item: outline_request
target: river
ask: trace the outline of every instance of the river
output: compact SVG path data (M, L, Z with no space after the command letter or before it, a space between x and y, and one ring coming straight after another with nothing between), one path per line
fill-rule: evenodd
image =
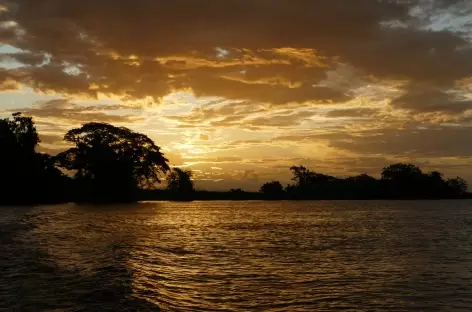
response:
M270 202L254 201L250 202L197 202L183 203L159 202L112 206L86 206L72 205L0 208L0 311L160 311L202 311L365 311L472 311L472 201L344 201Z

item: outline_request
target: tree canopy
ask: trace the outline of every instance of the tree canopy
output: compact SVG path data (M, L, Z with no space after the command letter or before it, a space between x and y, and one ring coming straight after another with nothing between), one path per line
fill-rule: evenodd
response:
M0 119L0 187L2 191L2 196L0 200L3 203L34 203L40 201L45 202L49 202L52 197L58 198L62 197L55 192L63 193L62 188L66 186L65 177L54 165L54 160L48 155L36 152L36 148L40 140L35 126L31 117L25 117L18 113L14 113L11 118Z
M270 199L283 199L285 195L284 189L282 185L279 181L271 181L273 182L268 182L262 185L260 189L260 193L262 193L265 198Z
M168 189L172 195L173 199L184 200L188 200L192 198L194 192L194 188L193 183L191 179L193 174L192 175L192 171L174 167L169 173L167 177Z
M93 199L103 199L107 201L111 199L122 200L130 200L137 188L154 188L161 182L160 175L164 174L169 170L168 161L155 143L144 134L137 133L123 127L116 127L109 124L96 122L86 124L79 128L68 131L63 139L76 146L56 156L59 165L67 170L74 172L74 177L81 187L86 189Z

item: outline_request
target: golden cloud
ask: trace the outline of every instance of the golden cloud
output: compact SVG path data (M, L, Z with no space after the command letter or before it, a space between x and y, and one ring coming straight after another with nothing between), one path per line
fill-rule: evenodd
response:
M366 0L298 1L295 6L293 1L243 0L232 1L190 0L160 1L141 0L125 1L59 0L29 1L10 0L1 14L8 25L0 27L2 41L25 51L10 57L26 65L15 73L17 81L40 91L95 96L99 93L117 95L127 99L151 97L158 101L168 93L177 90L193 90L195 94L273 103L347 100L345 85L343 89L317 86L329 70L334 70L341 64L348 64L370 79L400 79L448 88L457 80L471 76L472 66L468 61L472 55L472 50L465 38L452 31L432 31L417 25L425 25L428 16L439 10L454 12L455 1L434 1L434 6L421 7L422 1L374 1ZM423 10L424 14L411 15L412 9ZM404 27L394 27L392 21L397 21Z

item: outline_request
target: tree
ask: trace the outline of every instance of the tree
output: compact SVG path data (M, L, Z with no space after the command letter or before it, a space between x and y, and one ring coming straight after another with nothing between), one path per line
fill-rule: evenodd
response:
M281 199L283 198L285 193L282 184L278 181L273 181L264 184L261 186L260 191L267 199Z
M193 174L190 170L186 170L178 168L172 168L167 177L168 189L172 195L175 200L187 200L191 199L194 192L194 188L193 183L191 179Z
M463 179L459 177L455 177L457 178L449 179L447 180L447 184L452 193L453 196L462 196L466 194L468 190L468 186L467 182Z
M411 164L397 163L388 166L384 168L381 175L385 194L387 197L398 198L421 198L429 196L430 192L425 183L426 177L418 167Z
M4 119L0 120L0 170L1 174L0 185L2 192L2 196L0 200L4 203L13 204L27 204L43 202L52 202L60 199L58 193L62 194L62 188L66 183L67 178L54 166L54 162L50 156L46 154L37 153L36 148L40 141L37 131L32 118L22 116L21 113L14 113L11 118Z
M349 177L345 179L345 192L348 198L363 199L367 199L379 197L379 181L375 178L366 174L362 174L355 176Z
M312 171L303 166L293 166L289 169L292 171L293 176L292 180L296 182L294 186L287 188L287 193L293 198L315 199L324 198L333 198L339 195L338 189L340 186L340 179L335 178L335 177L318 173Z
M421 170L416 166L411 164L397 163L388 166L384 168L381 175L383 180L399 181L403 181L415 179L421 176L422 174Z
M35 149L40 140L31 117L23 117L20 113L16 113L10 118L0 120L0 162L2 201L9 203L26 199L25 197L21 198L20 192L25 193L32 200L34 188L37 181L35 174L36 170L36 157Z
M10 151L18 152L28 156L35 153L35 149L38 143L40 142L38 134L32 118L22 116L20 112L12 114L12 119L7 118L7 119L0 120L0 141L3 147L8 147Z
M301 188L306 186L310 184L310 181L313 175L313 174L310 170L303 166L293 166L289 169L292 171L293 176L292 180L296 182L296 186Z
M169 171L168 161L155 143L144 134L137 133L123 127L116 127L109 124L92 122L86 124L79 128L68 131L64 137L65 141L75 144L74 147L58 155L57 160L60 166L75 173L74 178L83 194L82 199L96 201L127 201L132 200L137 188L155 188L157 184L161 182L159 176Z
M451 190L450 190L446 180L445 181L442 173L437 171L431 171L424 175L423 182L422 181L423 189L424 193L430 195L427 197L434 198L442 198L447 197L451 195Z

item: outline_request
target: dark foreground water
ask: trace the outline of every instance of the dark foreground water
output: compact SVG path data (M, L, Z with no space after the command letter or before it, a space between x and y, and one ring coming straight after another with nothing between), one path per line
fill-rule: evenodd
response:
M386 202L206 202L184 203L145 203L128 206L94 207L69 205L28 208L0 208L0 311L160 311L204 311L334 311L338 310L367 311L472 311L472 201L444 201Z

